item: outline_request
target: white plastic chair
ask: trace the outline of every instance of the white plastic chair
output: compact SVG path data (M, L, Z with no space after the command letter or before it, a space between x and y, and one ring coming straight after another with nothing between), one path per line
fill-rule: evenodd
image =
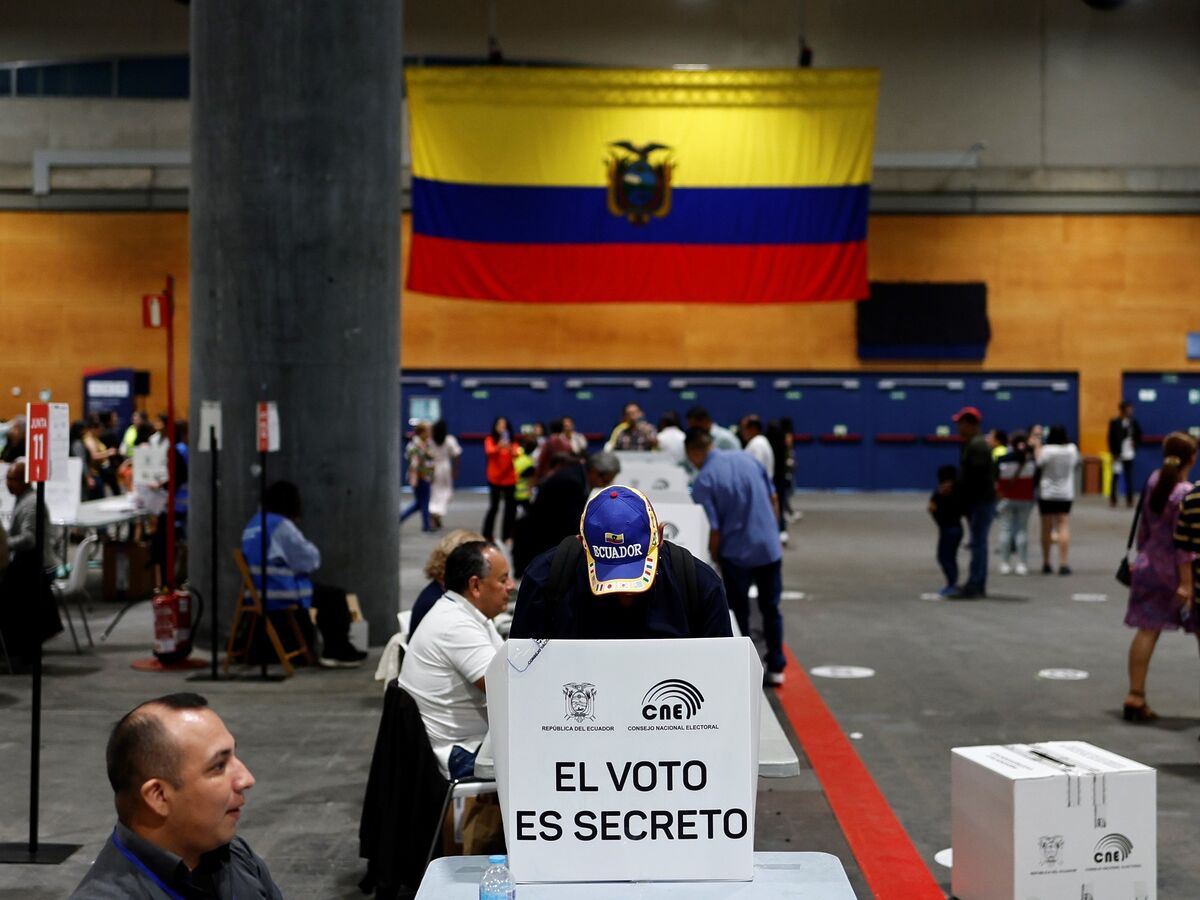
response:
M82 653L67 603L67 598L74 598L81 618L89 646L95 647L91 634L83 603L85 599L90 599L86 587L89 556L92 548L98 541L98 537L93 534L85 538L76 549L67 578L54 580L53 588L60 607L65 615L77 653Z

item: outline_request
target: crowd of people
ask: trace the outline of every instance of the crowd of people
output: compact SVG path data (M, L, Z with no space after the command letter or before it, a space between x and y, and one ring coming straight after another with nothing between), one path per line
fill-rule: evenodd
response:
M938 527L937 558L947 581L940 594L952 600L986 597L989 535L994 520L998 520L998 569L1001 575L1028 573L1028 523L1035 504L1040 516L1041 573L1070 575L1070 520L1080 455L1064 425L1036 426L1009 434L997 429L983 433L981 412L975 407L965 407L952 417L963 440L959 466L941 465L928 508ZM1126 722L1151 722L1158 716L1146 701L1146 682L1152 656L1162 631L1181 631L1200 637L1200 617L1196 609L1197 566L1200 561L1200 487L1187 479L1197 454L1197 440L1178 430L1163 438L1160 464L1147 475L1139 495L1133 473L1142 434L1131 403L1122 400L1108 428L1108 445L1113 464L1109 493L1110 506L1115 508L1123 492L1126 508L1135 508L1125 559L1117 578L1130 589L1124 623L1135 630L1128 653L1129 688L1121 709ZM966 581L959 585L958 551L965 533L969 535L970 565Z
M686 468L691 464L684 447L685 429L700 428L709 434L718 451L745 450L764 466L779 500L778 532L783 543L788 541L788 521L796 516L791 504L795 473L792 420L783 417L765 422L755 413L742 416L736 432L713 421L707 409L695 405L681 418L677 411L664 411L655 427L636 402L626 403L602 450L590 455L588 438L576 429L573 417L565 416L544 423L524 423L515 431L506 415L496 416L484 440L488 504L480 530L486 540L495 540L499 521L499 541L527 560L535 550L548 548L550 538L568 533L561 528L543 528L538 521L546 504L538 504L550 480L564 468L570 480L580 482L580 472L614 474L612 452L660 450L670 460ZM417 422L405 450L407 483L413 490L413 500L401 511L401 523L420 513L424 532L440 530L458 478L463 448L442 419L434 423ZM522 532L534 534L523 552L518 552ZM531 515L534 521L521 522Z
M927 506L939 529L937 558L947 582L939 593L950 600L986 597L991 529L998 522L997 556L1001 575L1028 575L1028 523L1036 505L1040 519L1041 573L1052 575L1055 547L1057 551L1057 573L1070 576L1070 514L1075 495L1076 470L1081 458L1064 425L1053 425L1046 429L1040 423L1010 434L998 428L983 432L980 409L967 406L952 416L962 442L959 465L942 465L937 471L937 485ZM966 536L971 557L965 582L959 584L958 548Z
M749 603L754 587L763 623L767 685L782 685L785 665L780 597L785 503L790 490L790 423L743 416L735 433L715 424L702 408L662 416L655 428L631 402L602 450L592 453L569 419L553 421L544 435L524 430L514 438L508 419L497 416L486 442L490 502L480 532L456 528L437 542L425 570L429 581L413 606L398 685L415 700L437 767L445 778L470 777L488 725L486 669L504 643L496 624L515 594L509 637L588 639L719 637L749 630ZM113 727L105 756L119 820L74 898L135 894L147 880L171 896L206 896L222 884L254 896L280 897L266 865L235 832L253 776L237 756L232 737L202 696L174 693L136 706ZM952 417L962 441L958 465L941 465L929 508L939 528L938 559L948 580L942 594L958 599L986 596L992 527L1000 574L1028 575L1029 520L1039 510L1042 573L1069 575L1070 520L1080 453L1063 425L984 431L981 410L965 406ZM1139 724L1157 717L1146 701L1146 680L1153 651L1163 630L1200 631L1194 600L1200 545L1200 487L1187 480L1197 455L1197 439L1176 431L1163 440L1160 464L1147 475L1140 495L1125 489L1126 504L1137 507L1129 539L1138 552L1128 568L1129 690L1122 707L1125 720ZM250 568L278 606L312 606L332 665L359 665L364 655L348 642L345 592L313 582L321 552L300 532L300 496L295 484L276 482L243 532L243 552L250 561L267 545L268 569ZM709 520L711 567L665 538L651 500L619 482L622 451L658 449L691 471L691 494ZM429 532L442 526L462 450L443 422L418 425L406 453L414 496L401 521L419 513ZM128 457L124 450L154 438L139 426L116 442L100 422L87 422L73 436L89 459L86 473L112 492L104 463ZM27 560L36 523L20 456L13 456L7 481L18 503L0 560ZM1140 431L1126 403L1109 431L1123 484L1131 483ZM495 800L476 799L466 853L494 850L503 842ZM961 585L956 557L965 536L972 556ZM44 575L51 561L34 559L31 571Z

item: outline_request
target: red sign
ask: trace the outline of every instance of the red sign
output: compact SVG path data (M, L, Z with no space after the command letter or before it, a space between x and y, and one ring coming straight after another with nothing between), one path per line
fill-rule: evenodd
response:
M269 419L269 405L266 401L257 403L257 446L259 452L268 452L270 448L269 443L270 434Z
M49 481L50 471L50 411L48 403L29 403L27 407L26 446L26 480L30 483Z
M161 328L166 327L167 313L167 297L157 294L148 294L142 296L143 310L143 326L149 328Z

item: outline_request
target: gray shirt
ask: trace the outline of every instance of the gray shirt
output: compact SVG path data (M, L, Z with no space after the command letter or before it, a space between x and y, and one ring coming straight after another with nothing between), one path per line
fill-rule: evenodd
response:
M87 874L69 900L160 900L164 897L190 898L211 896L227 900L283 900L283 895L273 881L266 865L239 836L230 843L204 855L196 871L190 871L179 857L139 837L119 822Z
M36 526L37 512L36 489L31 486L17 498L8 532L9 552L14 555L20 552L36 550ZM43 507L44 522L43 568L52 569L56 567L48 508Z

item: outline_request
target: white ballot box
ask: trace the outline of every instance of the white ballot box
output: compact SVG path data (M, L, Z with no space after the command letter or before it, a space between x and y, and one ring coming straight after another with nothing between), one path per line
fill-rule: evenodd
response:
M489 723L510 865L517 882L748 880L752 879L760 701L762 669L753 645L747 638L681 640L567 641L509 640L487 671Z
M952 890L959 900L1151 900L1156 897L1156 772L1151 768L1083 742L1063 741L1034 744L953 748L952 753Z

